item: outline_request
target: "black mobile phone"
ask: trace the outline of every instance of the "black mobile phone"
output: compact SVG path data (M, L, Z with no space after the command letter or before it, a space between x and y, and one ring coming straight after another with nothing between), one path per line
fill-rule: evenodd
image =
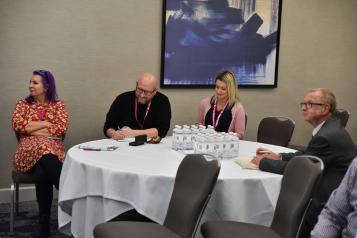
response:
M145 143L142 141L132 141L134 142L129 142L129 146L137 146L142 145Z
M141 136L137 136L136 135L135 140L134 142L130 142L129 145L132 146L136 146L143 145L147 140L147 136L145 135L139 135Z

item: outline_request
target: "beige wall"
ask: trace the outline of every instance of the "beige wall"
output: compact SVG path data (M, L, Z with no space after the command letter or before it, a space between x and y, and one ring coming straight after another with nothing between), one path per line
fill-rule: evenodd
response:
M16 99L26 96L28 83L32 70L42 68L51 70L56 78L60 97L66 101L70 117L70 127L66 140L67 148L84 141L102 138L102 127L106 111L116 95L122 92L133 88L137 76L144 71L152 71L159 76L160 68L162 0L132 0L128 1L106 0L81 0L77 1L67 0L56 1L36 0L0 0L0 68L1 76L0 99L0 149L1 153L0 168L0 188L10 187L11 156L16 147L16 141L10 126L11 115ZM357 112L353 96L357 88L356 79L357 34L355 24L357 20L357 0L337 0L284 0L283 4L278 89L240 89L240 97L248 113L248 125L246 139L252 140L256 139L256 130L259 120L265 115L286 115L296 120L296 128L292 143L305 145L310 137L311 127L302 121L298 105L308 87L327 87L333 89L337 96L339 107L349 109L352 115L347 128L357 142ZM171 101L173 114L172 124L195 123L197 104L201 98L212 93L209 89L166 89L161 91L168 95Z

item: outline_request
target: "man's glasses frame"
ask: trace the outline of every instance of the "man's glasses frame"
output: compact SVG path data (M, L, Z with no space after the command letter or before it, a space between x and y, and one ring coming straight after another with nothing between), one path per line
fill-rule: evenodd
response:
M301 102L300 105L301 108L305 108L310 109L315 105L316 106L324 106L328 105L324 103L320 103L306 102Z
M136 91L139 95L144 94L146 96L151 96L155 93L157 89L155 89L152 91L148 91L141 88L137 86L136 87Z

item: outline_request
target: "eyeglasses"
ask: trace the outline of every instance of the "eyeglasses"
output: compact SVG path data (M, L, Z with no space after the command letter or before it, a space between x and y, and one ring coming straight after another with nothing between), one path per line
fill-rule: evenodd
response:
M137 86L136 89L136 91L139 95L144 94L146 96L151 96L155 93L156 89L152 90L154 91L149 91L142 89Z
M326 104L321 103L305 102L301 102L300 105L301 108L304 108L311 109L314 105L319 106L325 106Z

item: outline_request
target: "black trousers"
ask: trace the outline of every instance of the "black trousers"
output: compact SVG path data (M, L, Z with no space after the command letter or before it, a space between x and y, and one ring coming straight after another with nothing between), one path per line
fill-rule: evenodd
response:
M36 193L37 201L39 208L39 215L40 229L45 230L45 232L49 232L49 225L53 195L53 187L54 185L58 190L59 186L59 181L62 167L62 163L59 161L57 156L52 154L47 154L41 157L41 158L30 171L35 177L36 181Z

